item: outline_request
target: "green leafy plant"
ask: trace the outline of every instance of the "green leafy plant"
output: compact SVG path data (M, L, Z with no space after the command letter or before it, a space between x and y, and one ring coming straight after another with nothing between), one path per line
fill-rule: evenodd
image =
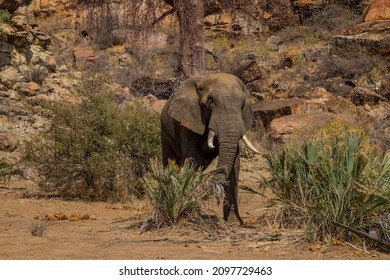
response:
M62 195L92 200L112 200L117 201L126 199L131 192L141 192L139 180L149 169L149 159L160 154L159 122L157 114L148 113L140 103L118 104L114 90L107 86L108 79L102 75L92 75L81 80L75 91L80 101L76 104L52 104L47 107L54 113L50 130L26 142L26 159L32 162L38 171L40 187L48 191L56 191Z
M8 10L0 10L0 22L7 23L9 23L11 18L11 15Z
M221 183L218 178L210 173L205 173L198 169L189 160L180 168L171 161L166 169L162 168L161 164L157 162L152 163L152 169L145 177L143 181L145 192L145 197L152 207L153 212L148 222L147 228L153 226L158 227L176 224L183 219L195 216L199 216L202 212L202 208L203 204L210 196L214 195L219 199L223 199L223 188Z
M322 240L328 236L343 239L351 239L351 234L332 223L337 222L361 231L375 229L389 236L390 232L381 225L378 219L379 215L390 215L390 153L382 154L376 149L370 145L368 140L360 130L347 130L340 135L316 137L307 140L300 144L293 144L286 147L280 154L268 154L266 158L269 164L272 178L266 182L276 196L276 203L283 209L281 219L287 223L294 223L305 228L310 240Z
M1 161L0 162L0 179L5 179L10 176L13 172L14 171L12 167L8 163Z

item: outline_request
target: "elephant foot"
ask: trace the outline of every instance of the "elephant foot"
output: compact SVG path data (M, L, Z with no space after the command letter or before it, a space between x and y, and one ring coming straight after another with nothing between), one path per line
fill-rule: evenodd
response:
M234 213L234 215L241 226L245 226L246 225L240 216L238 209L233 203L232 205L228 206L229 205L224 205L223 209L224 215L224 219L227 223L228 221L229 215Z

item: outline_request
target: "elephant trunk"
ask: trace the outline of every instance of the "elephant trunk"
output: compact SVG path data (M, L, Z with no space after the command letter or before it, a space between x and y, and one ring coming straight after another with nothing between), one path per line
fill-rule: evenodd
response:
M217 165L217 174L224 182L224 190L225 196L223 208L224 216L224 220L228 221L229 214L232 210L241 224L244 224L240 216L238 211L237 198L237 189L239 166L239 145L240 135L231 135L225 138L221 137L219 145L219 157Z
M238 140L237 143L230 143L228 142L224 143L220 143L219 148L219 157L218 161L217 166L218 173L225 175L223 179L227 180L229 175L232 171L234 164L238 155L239 151Z

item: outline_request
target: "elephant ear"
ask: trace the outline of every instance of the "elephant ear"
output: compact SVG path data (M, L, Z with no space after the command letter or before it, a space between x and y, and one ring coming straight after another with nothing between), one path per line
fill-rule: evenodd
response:
M205 131L206 121L202 113L201 108L199 103L199 99L197 91L197 85L194 79L190 78L181 83L181 84L175 91L172 96L170 102L170 106L168 114L177 121L183 126L199 134L203 135Z
M244 105L242 111L242 115L246 131L250 129L251 128L253 123L251 109L251 96L248 89L247 88L241 79L237 78L240 86L245 95L245 100Z

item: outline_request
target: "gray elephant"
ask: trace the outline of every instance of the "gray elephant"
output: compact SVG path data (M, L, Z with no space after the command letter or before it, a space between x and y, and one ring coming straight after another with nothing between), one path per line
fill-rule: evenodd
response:
M242 81L234 75L223 73L218 73L205 76L188 78L175 90L163 108L161 115L161 133L163 165L167 167L169 159L174 161L181 167L186 159L192 159L198 167L205 169L215 157L219 156L216 172L219 177L227 182L224 187L225 195L223 207L223 217L227 222L230 212L234 212L241 225L245 224L239 214L237 202L237 187L240 165L239 142L240 138L254 152L259 153L254 146L250 143L245 134L252 124L250 104L250 94Z

